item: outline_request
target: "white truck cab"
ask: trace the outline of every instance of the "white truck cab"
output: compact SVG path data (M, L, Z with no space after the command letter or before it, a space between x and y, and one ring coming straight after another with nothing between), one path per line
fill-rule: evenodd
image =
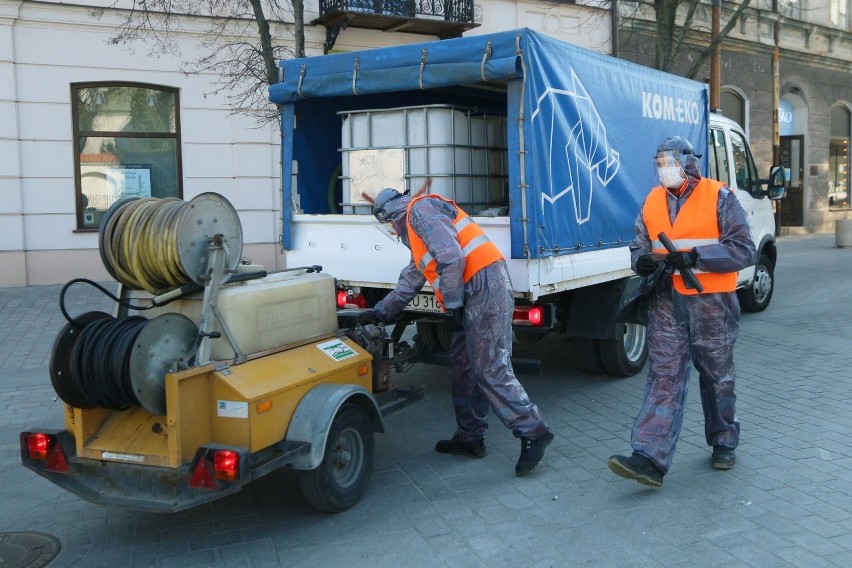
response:
M775 242L775 228L774 209L771 200L784 197L783 168L773 168L768 179L760 179L743 129L734 121L712 112L709 120L710 132L707 161L709 177L726 183L736 194L746 212L757 253L753 264L739 273L738 282L738 294L742 309L748 312L761 312L768 306L774 290L774 269L777 257Z

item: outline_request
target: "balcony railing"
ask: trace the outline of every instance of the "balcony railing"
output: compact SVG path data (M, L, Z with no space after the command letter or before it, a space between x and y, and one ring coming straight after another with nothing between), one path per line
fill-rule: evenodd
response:
M380 15L403 16L408 18L429 17L437 17L446 21L457 22L473 22L473 0L320 0L320 14L325 15L331 12L359 13Z
M331 48L339 32L347 27L362 28L386 31L396 31L432 35L444 38L460 36L463 32L479 26L474 21L474 7L473 0L320 0L319 11L321 16L311 23L325 26L327 30L326 50Z

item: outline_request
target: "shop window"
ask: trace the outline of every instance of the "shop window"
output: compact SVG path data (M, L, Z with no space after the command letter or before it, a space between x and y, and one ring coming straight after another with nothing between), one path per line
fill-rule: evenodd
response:
M829 168L829 183L828 204L830 209L845 209L850 208L850 177L849 173L850 155L850 132L852 119L849 110L841 106L836 106L831 110L830 121Z
M77 227L81 230L96 230L105 211L118 199L133 197L182 197L178 92L174 89L153 85L118 83L97 84L72 84L77 206Z

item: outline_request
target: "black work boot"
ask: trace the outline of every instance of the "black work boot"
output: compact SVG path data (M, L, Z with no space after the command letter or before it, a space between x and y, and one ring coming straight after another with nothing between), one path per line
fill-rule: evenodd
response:
M486 453L486 448L482 439L472 442L464 442L460 441L457 434L448 440L441 440L436 443L435 448L436 452L444 453L461 454L477 458L485 457Z
M712 468L723 470L728 470L733 468L736 462L735 449L722 446L714 446L711 461Z
M546 448L554 439L554 435L552 431L548 430L545 434L535 439L521 437L521 453L516 466L516 475L521 476L525 475L531 471L539 463L543 456Z
M656 467L651 460L640 454L634 453L630 456L614 455L608 461L609 468L619 476L638 481L639 483L653 487L662 487L664 474Z

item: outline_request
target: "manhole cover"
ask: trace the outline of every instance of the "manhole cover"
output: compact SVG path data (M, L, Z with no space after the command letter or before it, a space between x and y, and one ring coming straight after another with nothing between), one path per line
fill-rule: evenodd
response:
M44 566L56 556L60 549L60 542L54 537L48 534L32 532L2 532L0 536L0 567L5 568L38 568Z

